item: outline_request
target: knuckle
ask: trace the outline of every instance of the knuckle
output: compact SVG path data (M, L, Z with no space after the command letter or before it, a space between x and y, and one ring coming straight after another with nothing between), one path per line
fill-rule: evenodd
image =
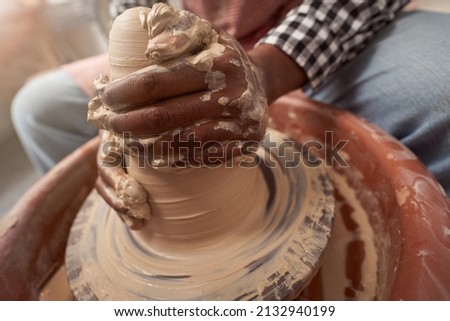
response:
M151 109L150 109L147 114L147 121L149 125L152 130L163 131L167 131L165 130L171 129L173 121L170 113L167 109L160 107L155 107Z
M135 77L135 79L136 85L141 86L144 91L150 91L148 90L154 91L158 91L159 88L161 83L159 75L156 73L149 72L142 74L139 78Z

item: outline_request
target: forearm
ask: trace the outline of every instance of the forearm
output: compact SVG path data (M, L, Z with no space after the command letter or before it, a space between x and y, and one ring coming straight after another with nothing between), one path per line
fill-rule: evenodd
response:
M261 39L258 45L266 44L276 46L293 59L306 73L309 85L314 89L318 88L328 76L338 69L343 64L352 59L364 49L370 39L372 39L375 33L392 21L409 0L365 1L319 1L305 0L301 5L290 11L277 27L273 28L266 36Z
M277 47L272 45L263 44L249 51L248 55L250 59L261 71L265 88L267 100L269 104L281 96L289 92L302 86L307 83L307 77L305 72L292 58Z

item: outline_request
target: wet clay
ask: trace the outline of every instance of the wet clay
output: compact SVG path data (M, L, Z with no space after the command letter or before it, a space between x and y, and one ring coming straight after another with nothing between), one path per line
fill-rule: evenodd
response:
M152 73L164 72L176 65L187 65L201 72L206 72L204 78L208 91L199 98L204 104L210 100L211 94L226 87L225 78L221 71L212 70L213 59L223 54L225 47L219 42L217 33L208 22L184 10L178 12L165 4L157 4L151 8L140 7L128 10L116 19L111 29L109 50L111 81L113 82L131 73L154 72ZM147 191L149 200L155 200L159 197L151 194L157 192L149 188L152 178L162 177L167 174L153 170L157 168L168 167L179 161L183 161L185 156L175 153L163 152L142 163L144 156L128 154L126 159L129 176L123 174L115 187L118 196L124 204L132 208L136 218L148 220L152 206L158 206L150 203L147 209L142 204L146 198L136 185L140 183ZM253 72L251 63L243 66L245 72L247 88L240 96L232 101L226 96L218 98L218 104L240 106L242 122L252 120L256 125L248 126L244 132L232 121L223 120L214 125L214 130L221 130L245 137L249 137L258 132L262 132L266 124L266 104L261 84L257 81L249 81ZM101 99L105 86L110 82L107 76L100 76L96 81L98 96L89 103L88 120L97 127L108 131L107 117L112 114L122 112L121 106L108 106ZM138 138L139 144L151 148L167 132ZM107 131L105 143L117 143L123 147L125 138ZM191 186L184 185L183 197L187 197L186 193L193 193L199 186L195 179L190 179ZM238 168L239 176L251 178L252 172ZM215 182L219 182L226 171L217 171ZM230 190L240 190L239 186L235 186L231 183L226 187ZM228 63L240 66L241 62L233 60ZM117 175L117 171L105 172L105 175ZM192 126L196 126L208 120L202 120ZM200 174L197 174L197 181L201 183ZM255 105L262 106L255 109ZM244 194L241 199L245 199Z
M371 300L379 298L377 281L378 256L373 228L369 220L369 215L358 197L358 191L349 185L346 176L330 169L328 172L335 187L336 208L334 228L325 259L321 267L323 300L340 300L344 299L355 300Z
M265 142L257 154L260 162L242 178L238 168L218 169L203 168L185 172L166 172L157 178L150 179L149 188L154 191L156 186L160 186L156 193L159 199L149 222L142 231L133 231L127 228L99 196L94 193L89 197L72 228L66 259L70 284L75 296L81 300L143 300L277 300L294 299L309 282L320 265L332 230L334 211L333 189L323 169L304 166L288 167L284 165L300 153L300 144L286 144L285 137L276 132L271 132L271 141ZM189 184L190 179L200 180L196 190L183 198L183 184ZM274 145L277 149L283 147L283 156L272 154ZM238 189L227 189L230 183ZM201 178L194 178L199 170ZM243 194L246 200L239 200Z
M276 161L298 151L299 145L293 145L280 156L270 149L256 148L254 154L235 158L219 166L178 168L171 167L178 155L164 154L160 158L142 162L142 156L129 153L125 155L127 175L123 175L116 192L124 200L141 204L143 194L139 192L135 182L144 189L149 209L144 228L138 231L130 231L98 196L94 195L74 226L67 256L71 286L78 299L151 299L166 300L177 299L278 300L295 298L317 270L330 235L333 218L332 188L322 168L285 168L284 162L277 165ZM173 64L186 63L200 71L206 71L205 80L209 91L199 99L206 103L213 93L225 87L223 74L211 69L213 58L223 53L225 47L218 42L218 35L209 23L185 11L176 11L164 4L157 4L152 9L140 8L128 10L115 21L110 34L110 63L112 82L130 73L140 73L146 71L163 72ZM255 121L256 127L249 126L242 136L250 135L265 125L265 109L252 108L256 101L265 100L257 82L247 81L247 89L233 102L241 108L243 118ZM108 130L105 118L112 113L121 112L121 106L108 106L100 98L109 79L101 76L96 83L99 96L90 103L88 116L90 121L100 128ZM226 120L217 123L214 129L235 132L241 129ZM271 143L281 144L286 138L273 131ZM139 140L150 147L162 134ZM108 139L123 143L123 138L107 132ZM219 104L228 104L228 97L220 97ZM245 76L253 72L245 66ZM89 249L80 254L79 248ZM241 62L231 61L234 66ZM273 156L275 163L268 162Z

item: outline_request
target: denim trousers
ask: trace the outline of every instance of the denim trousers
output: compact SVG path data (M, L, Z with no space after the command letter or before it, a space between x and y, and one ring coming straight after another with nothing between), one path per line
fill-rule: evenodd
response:
M330 76L316 92L305 92L312 98L347 110L377 125L395 137L415 153L435 176L450 196L450 15L446 14L426 12L401 13L396 21L380 31L360 55L340 68L337 72ZM65 70L60 69L36 78L25 85L18 93L13 101L12 115L15 128L30 159L40 172L46 172L65 156L95 135L98 130L86 122L87 108L89 99Z

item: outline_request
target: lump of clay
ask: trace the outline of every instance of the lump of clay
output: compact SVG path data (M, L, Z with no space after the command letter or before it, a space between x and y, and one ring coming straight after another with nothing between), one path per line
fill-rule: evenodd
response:
M130 9L125 12L115 20L110 32L109 45L110 70L112 80L118 79L138 70L153 65L161 65L165 62L180 57L192 56L199 52L212 43L217 43L217 34L213 29L209 22L194 15L186 10L178 11L163 3L153 5L152 9L141 7Z
M106 130L105 117L112 112L109 106L103 105L100 98L106 85L110 82L124 77L132 73L141 72L151 70L155 72L168 70L165 68L173 64L181 64L186 63L201 71L211 71L213 58L221 55L224 50L224 46L218 43L218 35L209 22L194 15L186 10L176 11L167 4L159 3L150 8L140 7L129 9L115 19L111 29L109 39L109 59L111 79L104 75L100 75L95 81L97 96L89 104L88 121L98 128Z
M164 71L167 66L173 63L187 63L200 70L207 70L211 68L213 57L221 53L224 47L218 43L218 35L208 22L184 10L178 12L165 3L153 5L152 9L144 7L131 8L115 19L110 32L109 47L109 56L111 80L114 81L133 73L151 69L156 72L160 70ZM116 177L109 179L113 183L118 198L130 209L128 214L134 218L149 220L148 207L144 205L146 198L136 184L151 181L153 176L159 174L148 168L129 168L127 174L117 170L109 171L107 175ZM98 95L89 104L88 121L100 129L107 129L103 134L103 142L116 146L113 152L117 154L124 154L124 138L108 131L105 120L108 115L115 112L108 106L103 104L100 98L104 88L110 81L108 77L101 75L95 82ZM151 145L159 136L138 140L147 145ZM134 164L135 159L129 155L125 157L128 164Z

